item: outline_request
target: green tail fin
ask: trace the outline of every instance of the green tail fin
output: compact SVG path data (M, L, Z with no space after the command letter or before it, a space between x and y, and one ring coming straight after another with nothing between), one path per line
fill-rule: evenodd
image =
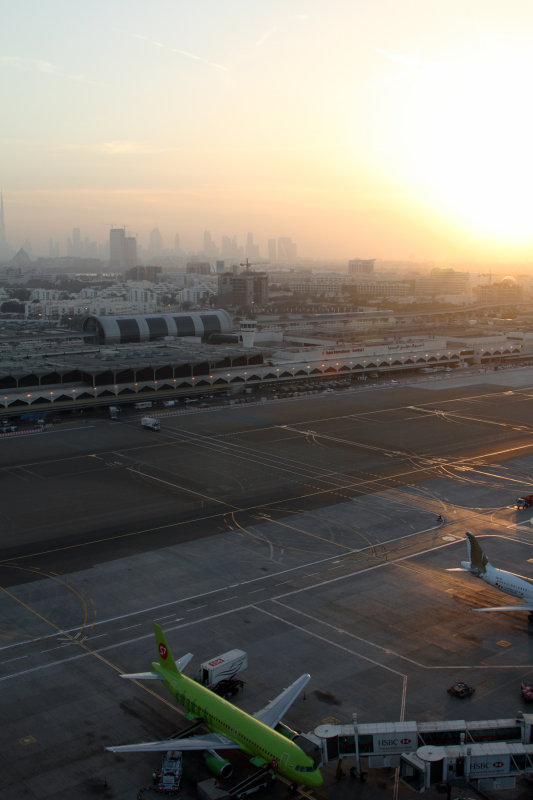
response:
M159 662L154 662L155 666L161 666L165 671L180 674L173 656L162 629L157 623L153 623L158 653Z

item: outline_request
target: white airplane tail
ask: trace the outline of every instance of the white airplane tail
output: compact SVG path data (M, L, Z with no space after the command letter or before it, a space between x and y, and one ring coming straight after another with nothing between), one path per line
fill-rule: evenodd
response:
M461 567L480 577L482 577L490 566L488 559L476 538L472 533L467 531L466 536L467 552L469 560L461 562Z

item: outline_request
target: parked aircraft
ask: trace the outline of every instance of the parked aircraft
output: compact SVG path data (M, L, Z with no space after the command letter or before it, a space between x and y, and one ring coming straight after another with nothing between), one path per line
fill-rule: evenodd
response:
M467 551L469 560L461 562L461 569L468 571L480 578L492 586L507 594L517 597L525 602L521 605L516 605L471 609L480 612L509 611L530 611L530 621L533 621L533 582L527 578L493 567L489 562L487 557L475 536L471 532L466 532Z
M154 622L154 628L159 658L158 662L152 662L152 672L123 674L122 678L163 680L167 688L180 704L196 717L201 718L208 729L209 733L182 738L105 748L113 752L171 751L200 750L207 752L206 762L210 770L221 777L227 777L232 772L230 763L217 754L217 750L239 749L255 759L253 763L271 767L294 783L316 788L323 784L323 778L319 768L319 750L315 748L312 756L307 754L298 742L298 734L280 724L280 720L309 680L310 675L304 674L261 710L252 715L237 707L194 680L182 674L182 670L192 657L191 653L175 662L161 627ZM313 747L311 742L300 740L304 744Z

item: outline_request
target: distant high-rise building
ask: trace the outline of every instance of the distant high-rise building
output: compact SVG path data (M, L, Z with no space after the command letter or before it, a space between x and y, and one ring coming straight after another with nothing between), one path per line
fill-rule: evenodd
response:
M8 261L13 256L13 252L8 243L5 229L4 214L3 193L0 193L0 261Z
M272 238L268 238L268 259L271 264L277 263L277 252L276 239Z
M375 259L364 259L356 258L348 262L348 272L351 274L372 274L374 270Z
M110 230L110 251L109 266L121 269L128 269L134 267L137 262L137 250L135 237L126 237L124 228L115 228Z
M279 237L277 241L278 257L278 262L285 262L294 261L297 257L297 247L290 237Z
M211 236L210 232L206 230L203 235L203 252L205 256L210 257L216 257L218 254L218 249Z
M109 261L111 267L123 268L124 264L123 262L124 258L124 248L125 228L115 228L110 230L110 236L109 240L110 250L110 256Z
M180 241L180 236L179 234L175 234L174 239L174 252L177 254L181 254L182 252Z
M160 232L157 227L150 232L148 251L150 255L155 256L160 255L163 250L163 240Z
M253 233L249 232L247 236L245 248L245 257L252 260L259 258L259 248L253 241Z
M127 237L125 235L123 242L123 266L127 269L133 268L137 263L137 247L136 238L131 236Z

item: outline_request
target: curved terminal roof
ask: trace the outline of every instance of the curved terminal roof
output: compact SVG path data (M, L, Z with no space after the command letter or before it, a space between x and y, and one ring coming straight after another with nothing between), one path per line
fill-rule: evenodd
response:
M86 340L98 344L119 344L154 341L168 336L173 337L196 336L205 340L212 334L226 334L231 332L233 325L231 316L224 310L211 310L187 313L159 314L120 316L90 316L84 321L83 330Z

